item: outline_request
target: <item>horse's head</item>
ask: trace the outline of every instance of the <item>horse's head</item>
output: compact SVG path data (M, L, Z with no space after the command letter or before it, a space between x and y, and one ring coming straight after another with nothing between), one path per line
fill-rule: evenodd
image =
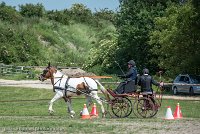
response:
M54 67L50 66L50 62L47 67L44 69L42 74L40 74L39 79L40 81L44 81L44 80L53 78L53 74L56 73L57 69Z

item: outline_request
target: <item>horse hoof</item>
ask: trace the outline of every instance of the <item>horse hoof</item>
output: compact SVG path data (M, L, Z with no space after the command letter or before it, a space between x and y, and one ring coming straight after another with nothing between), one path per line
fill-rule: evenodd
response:
M71 118L74 118L74 115L70 115Z
M103 113L102 116L102 118L105 118L106 117L106 113Z
M49 114L52 115L54 114L54 111L53 110L49 110Z
M75 115L75 113L73 110L71 111L70 112L71 115Z

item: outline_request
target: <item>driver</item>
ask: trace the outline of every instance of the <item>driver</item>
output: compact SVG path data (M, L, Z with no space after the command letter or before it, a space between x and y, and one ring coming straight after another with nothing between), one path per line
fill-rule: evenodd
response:
M135 92L136 90L135 85L137 82L137 70L135 62L132 60L131 59L128 63L128 72L124 75L119 75L118 77L122 78L126 78L126 80L125 81L120 83L116 90L114 92L117 94L121 94Z

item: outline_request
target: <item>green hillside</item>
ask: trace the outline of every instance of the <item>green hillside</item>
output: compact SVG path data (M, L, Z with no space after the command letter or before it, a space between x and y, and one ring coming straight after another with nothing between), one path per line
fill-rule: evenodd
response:
M0 62L8 64L31 65L45 65L49 62L51 62L55 65L78 66L82 66L88 59L89 53L91 48L98 46L98 42L102 39L101 38L111 31L115 33L115 28L111 21L103 19L102 17L98 17L99 13L105 12L105 11L93 13L89 20L85 14L85 20L77 20L74 18L79 18L75 14L71 16L71 19L66 19L67 24L63 22L62 18L67 15L71 15L71 13L66 14L66 12L64 11L45 11L43 6L39 4L35 5L29 4L21 6L21 10L19 11L15 10L13 7L7 6L3 3L1 3L0 16ZM80 4L76 4L69 11L75 10L74 8L78 5L84 7L84 12L87 8ZM39 15L38 10L34 9L39 8L43 9L42 15ZM32 6L33 10L29 10L25 11L25 7L30 7L28 6ZM61 17L61 19L54 18L51 16L57 17ZM30 12L32 13L30 16ZM29 16L27 15L29 12Z

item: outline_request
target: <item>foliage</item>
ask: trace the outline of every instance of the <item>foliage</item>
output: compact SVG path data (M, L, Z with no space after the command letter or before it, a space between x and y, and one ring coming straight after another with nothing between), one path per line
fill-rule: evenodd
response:
M92 18L92 14L91 10L84 5L82 4L73 4L71 8L69 10L70 18L71 18L76 21L79 22L85 23L86 22L90 22L91 18Z
M15 7L8 6L4 3L6 2L2 2L0 5L0 20L2 21L6 21L12 23L17 23L21 21L22 20L22 16L13 8Z
M111 22L114 22L115 20L115 15L114 11L110 10L109 10L106 8L102 9L99 10L101 11L97 11L94 13L94 17L99 20L99 19L108 20Z
M126 63L131 59L135 60L136 64L137 67L141 70L145 67L149 68L150 72L158 70L157 69L157 64L153 63L149 61L153 56L151 51L150 50L151 47L148 42L149 40L149 35L150 31L154 28L153 18L158 17L156 16L161 16L164 8L165 8L166 2L157 1L135 0L128 0L124 1L121 1L120 7L120 11L117 16L116 26L119 33L118 44L120 49L119 50L116 55L118 56L117 61L120 63Z
M63 11L59 11L55 10L57 11L51 10L53 11L47 11L47 14L46 15L48 19L56 21L66 25L69 24L70 17L68 13L68 10L67 9Z
M19 10L22 15L22 16L29 17L43 17L44 13L45 10L43 5L38 3L39 4L33 5L35 4L29 4L21 5L19 6Z
M199 72L200 61L198 57L200 56L199 51L200 47L199 40L200 39L199 22L198 17L199 19L199 14L196 12L194 6L190 3L192 2L188 2L183 4L178 5L173 3L169 5L165 12L163 17L159 17L155 19L156 28L157 29L152 32L151 40L150 42L153 47L152 52L157 55L158 55L159 66L168 70L170 70L170 75L178 73L176 72L183 73L190 73L194 74Z
M15 25L10 25L3 23L1 23L0 26L0 41L1 39L0 46L0 60L7 64L18 62L24 62L33 64L37 65L38 63L36 59L41 56L42 57L39 52L41 51L39 49L35 42L37 39L33 32L32 33L30 29L17 29L21 26L17 24L14 26Z
M97 43L97 46L95 47L90 50L90 54L89 59L85 66L86 69L91 68L95 69L96 71L94 72L98 74L107 73L112 73L115 71L113 70L112 70L114 62L113 56L114 57L117 50L119 49L117 45L117 36L115 32L115 28L110 27L110 28L105 29L100 32L99 39Z

